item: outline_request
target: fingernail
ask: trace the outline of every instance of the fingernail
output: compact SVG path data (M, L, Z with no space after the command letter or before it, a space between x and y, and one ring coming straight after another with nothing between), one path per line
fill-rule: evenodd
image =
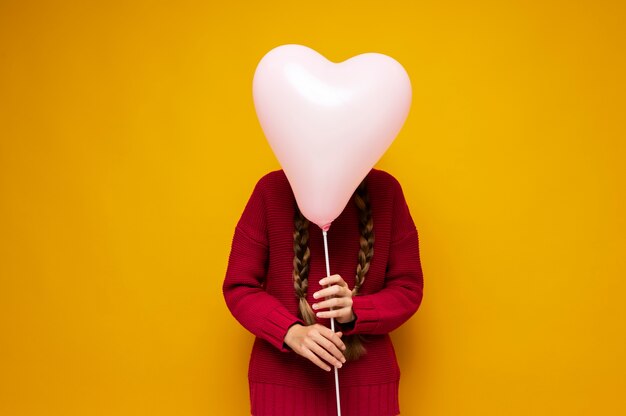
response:
M323 285L325 283L325 279L321 279L319 282L320 285Z
M345 363L346 361L345 357L342 357L341 359L342 363Z
M339 368L343 367L342 366L342 364L340 361L339 364L338 362L336 366Z
M312 307L313 309L317 309L318 307L318 305L317 304L313 304Z
M318 293L317 292L313 294L313 296L316 300L318 297Z

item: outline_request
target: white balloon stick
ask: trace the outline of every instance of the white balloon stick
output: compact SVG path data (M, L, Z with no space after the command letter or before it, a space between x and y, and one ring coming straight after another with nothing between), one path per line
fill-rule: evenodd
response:
M336 392L337 412L338 416L341 416L340 397L339 386L338 373L338 369L335 365L334 368L335 384L336 388ZM323 231L325 254L326 270L327 276L330 276L329 257L328 253L327 232L328 231L324 230ZM331 316L331 329L334 333L335 331L334 318ZM333 310L332 306L329 310Z

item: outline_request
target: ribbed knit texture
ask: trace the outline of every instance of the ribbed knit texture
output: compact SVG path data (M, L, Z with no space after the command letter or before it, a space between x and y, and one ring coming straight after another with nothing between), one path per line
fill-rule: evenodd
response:
M283 341L291 324L304 322L299 316L292 275L293 267L294 195L283 169L268 173L258 180L235 228L223 289L226 304L237 321L256 336L250 357L248 375L250 391L251 415L256 416L321 416L337 414L333 371L326 372L293 351ZM339 370L339 379L342 416L394 416L400 413L398 395L400 371L389 333L410 318L419 309L423 294L423 278L419 252L418 233L399 183L390 173L373 168L366 177L374 225L374 254L359 294L353 297L354 323L346 326L335 323L336 330L342 329L345 334L364 334L367 353L358 360L345 363ZM327 235L331 274L340 274L350 288L354 287L360 239L358 209L351 199L338 218L333 221ZM326 273L322 230L312 222L309 227L310 265L307 298L310 304L316 303L312 294L322 288L319 281ZM330 328L330 318L317 318L317 322Z

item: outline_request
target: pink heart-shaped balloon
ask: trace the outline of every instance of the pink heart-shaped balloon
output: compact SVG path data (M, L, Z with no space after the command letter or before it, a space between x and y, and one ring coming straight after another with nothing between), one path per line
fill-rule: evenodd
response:
M271 49L259 62L253 78L253 95L256 112L265 135L288 179L299 207L304 216L324 230L340 215L357 187L389 147L403 126L409 111L412 95L410 80L403 66L389 56L378 53L364 53L339 63L333 63L314 50L301 45L287 44Z

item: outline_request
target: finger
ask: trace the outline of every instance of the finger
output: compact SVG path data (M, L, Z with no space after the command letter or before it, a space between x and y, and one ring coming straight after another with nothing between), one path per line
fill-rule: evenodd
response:
M327 364L323 363L321 359L313 352L307 347L303 346L301 355L308 359L319 367L327 371L329 371L332 369Z
M347 287L348 287L347 283L344 280L339 274L333 274L335 275L328 276L324 278L319 281L319 284L323 286L326 285L336 284L340 286Z
M318 334L316 334L313 338L309 338L309 343L306 343L310 350L311 350L321 358L330 364L339 368L342 366L343 356L334 344L330 341Z
M322 301L318 303L314 303L312 306L313 309L320 309L338 307L340 308L352 306L352 299L345 297L337 297Z
M322 289L314 293L313 296L316 299L324 297L337 296L343 297L348 296L348 292L351 293L347 287L340 286L335 284L333 285Z
M321 311L316 313L316 316L322 318L342 318L346 320L351 317L350 308L348 307L343 307L345 308L331 310L329 311Z
M337 345L330 340L326 338L321 334L318 333L313 335L313 340L324 350L324 354L323 358L330 363L337 365L339 361L343 363L345 362L345 358L343 354L340 350Z
M323 336L331 341L338 347L343 350L345 350L345 345L342 340L341 340L337 334L339 334L343 335L344 334L340 331L336 333L335 333L329 328L322 325L316 324L321 327L319 331Z

